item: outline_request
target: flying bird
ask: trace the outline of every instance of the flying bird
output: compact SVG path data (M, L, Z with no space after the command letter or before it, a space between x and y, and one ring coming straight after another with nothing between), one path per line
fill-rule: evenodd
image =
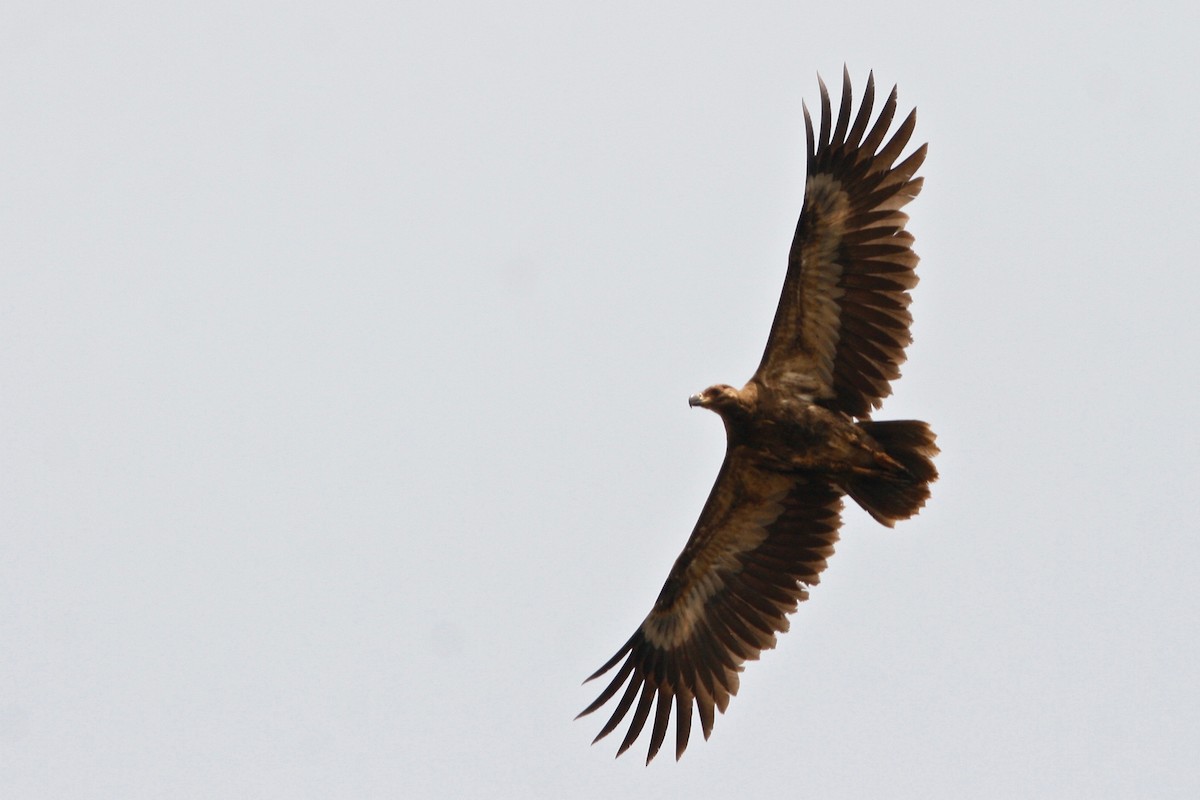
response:
M898 103L895 87L872 124L875 90L872 72L856 115L848 72L844 72L840 107L834 120L828 91L820 77L821 117L817 135L806 105L807 177L802 209L790 251L782 294L762 359L752 378L740 389L719 383L689 398L689 405L713 410L722 418L728 442L724 461L693 532L671 570L653 608L630 639L589 681L617 668L615 677L580 717L594 712L622 692L615 710L594 741L609 735L633 711L618 756L635 742L652 716L647 763L661 750L674 711L676 759L686 750L695 711L705 739L737 690L744 663L772 647L810 586L817 583L838 538L843 495L848 495L885 527L916 515L930 495L929 484L937 479L935 435L924 421L871 421L870 415L890 393L911 338L909 308L918 260L902 209L919 193L923 179L914 176L926 157L925 144L897 163L914 130L915 109L888 138Z

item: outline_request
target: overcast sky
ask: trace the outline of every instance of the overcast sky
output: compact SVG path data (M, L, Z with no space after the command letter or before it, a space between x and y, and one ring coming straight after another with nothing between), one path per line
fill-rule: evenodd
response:
M1195 3L959 3L397 3L6 3L0 19L0 795L13 798L857 797L1200 797L1200 602L1197 598L1200 350L1196 232L1200 211L1200 14ZM849 508L837 555L777 648L749 665L727 714L675 764L668 752L644 768L645 740L614 762L619 737L588 746L606 716L571 721L602 687L579 682L618 649L647 612L697 516L724 452L720 420L685 401L709 383L743 383L759 363L805 181L802 100L817 101L817 71L835 83L846 63L860 92L869 69L919 112L915 142L930 142L923 195L909 207L921 262L908 364L878 418L925 418L939 434L941 480L922 515L889 531Z

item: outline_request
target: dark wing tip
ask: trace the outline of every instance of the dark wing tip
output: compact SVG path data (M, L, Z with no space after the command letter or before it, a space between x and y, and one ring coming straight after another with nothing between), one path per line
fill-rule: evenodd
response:
M837 121L831 139L832 144L837 145L844 142L852 107L852 87L848 69L844 64L843 69L843 81L841 102Z
M815 165L816 150L814 132L811 116L806 103L802 100L802 108L805 121L807 150L806 168L809 175L814 171Z
M649 681L645 681L642 688L642 692L625 737L618 751L618 757L629 749L640 735L649 715L650 707L653 702L655 694L655 685Z
M893 120L898 103L898 87L894 85L870 132L866 135L861 145L861 156L868 158L874 154L885 136Z
M603 675L608 672L621 661L622 658L632 650L637 637L635 635L611 658L602 666L583 681L583 685Z
M690 734L692 715L692 700L690 694L684 690L676 693L676 746L675 755L676 761L680 760L686 748Z
M828 90L819 73L817 77L820 89L821 109L820 132L818 143L818 149L824 150L828 145L830 140L831 110L831 104Z
M859 112L851 129L846 138L847 149L857 147L866 129L874 105L875 87L873 70L869 75L865 88Z

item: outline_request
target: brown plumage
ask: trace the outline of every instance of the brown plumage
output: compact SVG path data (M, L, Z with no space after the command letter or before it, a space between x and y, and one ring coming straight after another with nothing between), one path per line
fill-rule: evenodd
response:
M589 681L620 665L610 684L580 716L593 712L621 693L617 707L595 740L607 735L634 711L618 755L630 747L652 717L647 764L660 749L674 713L676 758L686 749L695 710L705 739L737 689L744 662L775 646L775 635L788 629L788 616L807 595L806 586L816 584L838 537L842 496L848 494L884 526L915 515L924 504L937 474L931 459L939 451L925 422L868 420L890 392L910 340L909 290L916 285L916 258L902 208L920 192L922 179L913 177L927 154L924 144L896 164L916 125L914 110L885 143L897 105L894 88L873 124L874 82L870 76L860 109L852 120L851 81L846 73L836 121L822 81L820 131L815 137L807 107L808 179L780 302L760 366L742 390L720 383L689 399L690 404L714 410L724 421L727 437L726 458L689 541L674 565L651 612L631 638Z

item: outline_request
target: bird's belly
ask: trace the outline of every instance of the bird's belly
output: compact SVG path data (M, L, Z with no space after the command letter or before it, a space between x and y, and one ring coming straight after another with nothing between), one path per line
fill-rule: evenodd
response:
M757 449L771 468L783 471L810 471L836 474L848 472L874 462L873 450L862 431L852 422L826 412L800 415L794 419L771 420L760 426L755 437Z

